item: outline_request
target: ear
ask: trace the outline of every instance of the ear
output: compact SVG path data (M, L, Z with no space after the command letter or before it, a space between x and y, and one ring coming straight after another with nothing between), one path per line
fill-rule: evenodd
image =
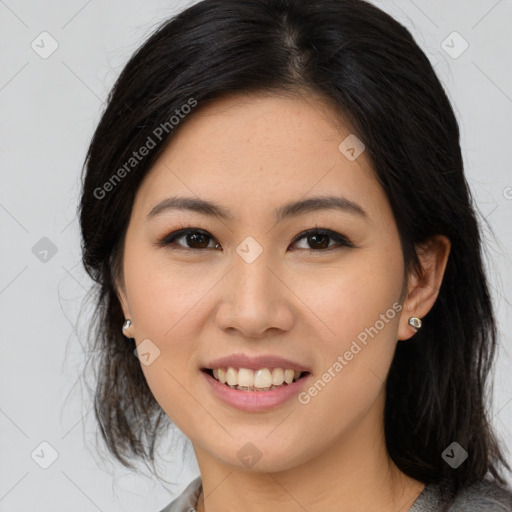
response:
M123 287L117 287L116 292L120 301L123 312L125 319L130 318L131 318L131 311L129 306L128 303L126 292Z
M443 235L434 235L423 244L417 248L417 252L421 265L422 271L420 276L415 273L409 276L409 280L407 292L403 305L403 310L401 314L398 335L398 340L406 340L412 337L416 331L408 322L411 316L422 318L429 312L437 299L446 267L451 247L450 239Z
M130 307L125 288L124 283L120 283L115 285L116 293L119 299L123 313L125 319L132 319L131 307ZM123 333L126 337L131 338L133 337L133 323L129 328L123 331Z

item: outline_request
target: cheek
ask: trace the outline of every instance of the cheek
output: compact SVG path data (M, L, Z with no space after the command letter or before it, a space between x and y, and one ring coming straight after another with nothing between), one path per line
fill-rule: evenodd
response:
M198 410L193 407L196 402L194 388L200 375L194 355L198 348L199 332L206 313L208 293L219 279L217 273L204 266L204 271L198 269L198 264L169 264L161 251L153 251L135 246L125 257L125 278L133 315L137 344L149 339L156 347L158 355L150 365L140 364L147 382L156 400L170 418L180 429L189 432L195 423Z
M181 264L171 263L171 258L166 258L165 249L154 249L142 247L134 247L130 253L125 256L125 266L126 284L132 308L138 338L151 337L164 343L170 342L178 330L181 339L187 336L185 330L189 322L189 315L201 310L201 299L215 283L216 276L205 267L203 272L196 263L190 265L183 261Z
M318 319L319 331L318 354L322 367L313 386L307 390L302 403L308 402L313 418L318 418L320 428L322 411L326 405L346 413L336 416L334 428L338 428L369 408L381 391L395 351L400 314L402 307L398 300L401 291L402 262L400 252L386 258L379 256L379 251L367 250L345 260L343 265L315 279L315 288L318 293L308 295L306 286L297 292L305 301Z
M148 384L157 401L174 422L178 422L187 416L187 409L190 410L190 404L193 399L189 391L191 376L188 370L178 361L173 362L165 353L161 353L161 355L149 366L142 365L142 369Z
M372 248L356 250L332 266L316 270L314 275L308 276L307 272L296 278L293 288L297 295L302 298L316 319L322 341L330 353L348 350L351 342L361 334L359 339L364 342L364 333L377 323L377 329L383 338L393 336L393 331L397 329L400 306L398 302L402 286L402 261L400 252L393 254L385 251L386 257L382 257L383 252Z

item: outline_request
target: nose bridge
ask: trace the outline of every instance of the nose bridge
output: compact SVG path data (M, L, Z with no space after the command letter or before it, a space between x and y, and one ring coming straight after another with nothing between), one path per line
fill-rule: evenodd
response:
M287 329L292 315L286 306L285 287L275 275L276 271L273 267L269 253L257 248L253 241L248 240L246 244L241 243L233 257L233 264L230 272L229 293L223 294L221 307L219 311L219 322L223 328L236 328L248 336L258 336L264 333L268 328L276 328Z
M237 304L261 310L264 306L268 306L272 300L271 295L275 298L275 294L269 293L274 287L275 283L271 283L275 278L269 268L270 264L270 252L257 250L250 242L240 244L233 262L233 295L236 299Z

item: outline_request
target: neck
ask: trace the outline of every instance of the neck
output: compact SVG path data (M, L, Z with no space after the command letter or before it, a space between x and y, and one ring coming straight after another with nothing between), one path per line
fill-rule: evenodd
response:
M372 510L383 512L407 511L423 489L424 484L407 476L399 470L389 457L386 449L383 427L378 415L370 413L319 455L283 471L274 472L241 470L225 463L194 445L203 483L203 490L198 503L198 512L232 512L243 510L250 512L271 512L278 508L280 512L295 512L301 508L310 512L338 512L342 511L361 512Z

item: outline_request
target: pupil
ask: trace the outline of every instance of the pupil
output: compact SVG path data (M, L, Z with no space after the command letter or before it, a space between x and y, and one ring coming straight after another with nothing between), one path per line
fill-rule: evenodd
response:
M197 244L198 245L202 247L206 247L208 246L208 242L207 240L208 236L201 233L195 232L193 233L189 233L187 236L187 242L191 245ZM203 243L200 242L202 241Z
M329 247L328 246L328 235L322 234L314 234L309 236L309 244L310 242L310 245L312 240L316 240L316 247L325 248ZM322 239L320 243L318 243L318 238ZM315 241L313 241L312 245L315 246Z

